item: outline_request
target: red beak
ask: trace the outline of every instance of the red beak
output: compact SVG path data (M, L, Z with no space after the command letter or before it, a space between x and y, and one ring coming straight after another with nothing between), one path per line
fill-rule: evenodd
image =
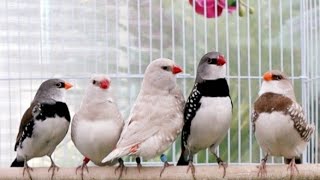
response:
M172 73L175 74L182 72L182 68L178 66L174 65L172 68Z
M220 66L224 65L226 62L225 58L223 57L225 56L219 55L217 59L217 65Z
M107 89L109 87L110 83L108 80L102 80L100 83L100 88L105 89Z

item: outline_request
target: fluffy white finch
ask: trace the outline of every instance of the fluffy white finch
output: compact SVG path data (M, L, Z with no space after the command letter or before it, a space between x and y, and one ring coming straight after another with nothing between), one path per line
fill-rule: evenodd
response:
M195 176L195 169L193 165L193 155L199 151L208 148L215 156L220 167L223 166L224 170L223 178L225 176L227 164L222 161L216 154L216 149L226 135L231 124L232 114L232 101L229 94L229 87L226 78L226 61L222 54L218 52L209 52L202 57L197 68L197 73L193 89L189 96L184 109L184 121L185 123L183 127L181 139L181 146L182 152L177 165L189 165L188 171L190 167L194 178Z
M90 80L89 84L81 104L80 108L73 118L71 126L71 138L77 148L85 158L82 165L77 168L77 170L81 167L81 176L83 179L83 169L86 168L88 172L86 164L91 160L97 166L114 165L110 162L102 163L101 162L115 147L118 140L124 124L121 114L118 109L117 105L113 98L109 88L110 88L111 82L109 77L105 75L93 75Z
M176 74L182 72L181 68L174 64L172 60L162 58L153 61L149 64L145 72L140 92L132 109L116 147L103 161L108 161L128 155L139 157L142 157L147 160L155 157L161 154L161 159L165 164L160 176L164 169L169 165L163 152L169 148L181 131L183 124L183 111L184 100L183 95L176 83ZM140 159L137 162L139 168Z
M293 87L290 81L284 73L276 70L266 72L263 76L263 82L260 90L258 99L254 102L254 111L252 116L253 128L257 140L260 146L266 155L261 161L259 168L258 176L266 173L266 163L269 155L276 156L282 156L287 159L291 160L288 167L291 171L292 176L294 172L294 168L298 169L295 164L295 158L299 158L306 146L314 130L314 126L307 123L302 107L296 102L296 100Z
M71 84L60 79L49 79L41 84L31 104L22 117L18 133L14 150L17 151L17 158L12 162L11 167L24 167L23 175L26 169L30 179L32 179L29 169L33 169L28 166L27 161L35 157L49 156L51 164L49 171L52 169L52 178L53 178L55 170L58 169L51 157L56 147L64 138L69 128L70 120L70 114L66 103L65 102L65 90L71 88Z

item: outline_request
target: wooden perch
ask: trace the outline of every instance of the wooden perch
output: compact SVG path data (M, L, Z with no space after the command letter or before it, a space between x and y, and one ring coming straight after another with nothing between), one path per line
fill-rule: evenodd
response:
M257 178L257 171L258 173L257 165L229 165L225 179L290 179L289 171L287 171L287 165L267 165L267 176L264 178ZM162 167L143 167L140 174L136 167L127 167L127 173L124 172L121 179L148 179L152 180L156 179L160 179L159 174ZM89 167L89 174L85 170L84 179L117 179L119 174L115 175L115 167ZM216 166L200 165L202 166L196 166L196 177L198 180L203 179L222 179L223 169ZM304 164L299 166L298 164L299 174L295 174L293 179L320 179L320 164ZM186 174L187 166L169 166L164 172L161 179L165 180L172 179L192 179L191 171ZM0 168L0 179L29 179L26 173L24 178L22 175L23 168ZM80 173L75 174L75 168L60 168L58 172L55 175L54 179L59 179L70 180L81 179ZM48 173L48 168L34 168L31 174L33 179L36 180L50 179L51 173Z

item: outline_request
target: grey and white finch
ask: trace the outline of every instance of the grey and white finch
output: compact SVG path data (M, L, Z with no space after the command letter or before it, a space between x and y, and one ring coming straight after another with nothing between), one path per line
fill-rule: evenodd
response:
M17 151L17 158L12 162L11 167L24 167L23 175L26 169L30 179L32 179L29 170L33 170L28 166L27 161L33 158L47 155L51 161L51 165L48 171L52 170L52 174L51 178L53 178L55 170L58 169L51 156L57 146L64 138L69 128L70 120L70 114L66 103L65 102L65 90L71 88L71 84L60 79L49 79L41 84L31 104L22 117L18 133L14 150Z
M298 170L295 164L295 158L299 158L306 147L315 127L312 125L308 124L302 108L296 101L293 87L290 81L284 73L276 70L266 72L263 76L263 82L257 99L254 104L254 111L252 116L253 128L258 143L266 155L261 161L259 168L258 176L266 173L266 163L269 155L276 156L282 156L287 159L291 160L288 167L291 171L291 176L293 175L294 169Z
M172 60L162 58L153 61L149 64L145 72L140 91L128 119L125 124L123 131L116 147L103 161L109 161L123 156L130 155L138 157L142 157L147 160L155 157L161 154L169 148L181 131L183 124L183 110L184 100L183 95L179 88L177 87L175 74L182 72L181 68L174 64ZM162 155L161 159L165 164L163 170L168 164L164 155ZM137 162L139 166L140 159Z
M110 89L111 81L109 77L105 75L93 75L91 78L79 110L74 116L71 125L71 138L77 148L85 158L82 165L77 168L77 170L81 167L81 176L83 179L83 169L88 167L85 165L91 160L97 166L113 165L114 163L109 162L101 163L102 160L114 149L119 138L124 124L121 114L118 109L117 105L112 96Z
M194 86L184 108L184 124L181 139L181 146L182 152L177 165L189 165L188 171L190 167L194 178L195 176L195 169L193 165L193 155L199 151L208 148L215 156L220 167L223 166L224 170L223 178L225 176L227 164L222 161L216 154L216 149L226 135L231 124L232 114L232 101L229 94L229 87L226 78L226 61L222 54L218 52L209 52L202 57L198 65L196 78Z

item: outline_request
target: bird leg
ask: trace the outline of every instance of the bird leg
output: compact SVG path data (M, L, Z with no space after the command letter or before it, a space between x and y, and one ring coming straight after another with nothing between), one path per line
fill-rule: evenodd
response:
M125 169L125 173L127 173L127 169L124 165L124 160L123 162L122 158L120 158L118 159L119 165L115 170L115 175L117 171L120 170L120 173L118 179L120 179L122 175L124 169Z
M191 174L192 172L193 179L197 179L195 177L195 168L193 164L193 155L189 155L189 160L188 158L189 164L188 163L187 174L190 169L191 169Z
M292 159L289 164L287 168L288 171L290 168L290 178L291 180L294 174L295 169L296 170L298 174L299 172L299 171L297 167L295 162L295 158L292 158Z
M142 168L141 161L140 157L136 157L136 161L139 174L141 169Z
M88 173L89 173L89 172L87 164L90 160L89 158L85 157L83 160L83 161L82 165L78 166L76 169L76 175L79 169L81 169L81 179L83 180L83 175L84 173L83 172L85 168Z
M59 168L54 162L51 156L51 154L49 157L51 161L51 165L48 170L49 173L52 168L52 171L51 180L53 179L55 173L55 169L57 172L59 169Z
M31 171L33 171L33 168L29 167L27 163L27 161L25 158L24 162L23 175L24 176L26 170L28 174L30 180L32 180L32 178L30 172Z
M172 166L173 165L168 163L166 155L162 154L161 154L160 158L161 160L164 164L162 169L160 173L160 178L162 175L162 174L164 171L166 167Z
M216 153L213 153L216 158L217 162L219 166L220 167L218 168L223 167L224 171L223 172L223 179L225 177L226 173L226 169L228 166L229 165L225 162L219 157L218 157Z
M267 174L266 163L268 158L268 154L266 154L266 155L262 160L261 158L261 163L258 167L259 169L258 173L258 177L262 177L262 176Z

